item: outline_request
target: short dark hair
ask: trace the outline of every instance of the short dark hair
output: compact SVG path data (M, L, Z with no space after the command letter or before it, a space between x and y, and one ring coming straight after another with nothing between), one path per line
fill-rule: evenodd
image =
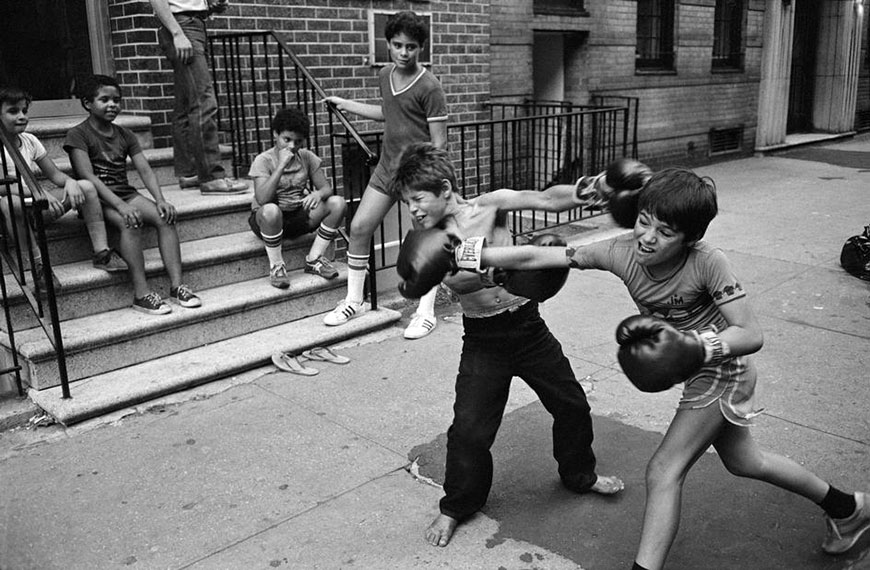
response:
M12 86L8 86L4 87L0 87L0 103L5 103L11 105L23 100L26 102L26 106L28 109L32 101L32 96L26 91L18 87Z
M412 11L400 11L390 16L387 20L385 28L385 36L388 41L401 33L405 34L412 39L416 40L421 46L428 41L429 32L426 20Z
M458 190L454 168L447 151L436 147L432 144L427 142L420 142L409 145L402 154L397 168L388 190L392 196L400 197L405 190L419 191L427 191L437 195L442 191L444 179L448 181L454 191Z
M271 122L271 129L273 133L280 133L286 131L298 133L307 139L309 135L310 125L310 120L303 112L296 108L282 108L277 111Z
M83 106L88 102L92 102L96 96L100 88L109 86L117 88L120 94L122 91L121 87L116 79L110 76L97 74L84 77L79 83L77 90L77 94Z
M663 169L653 174L640 192L637 211L645 211L665 223L684 233L687 241L697 241L703 237L710 223L718 213L718 209L715 184L711 178L699 176L690 170L678 168Z

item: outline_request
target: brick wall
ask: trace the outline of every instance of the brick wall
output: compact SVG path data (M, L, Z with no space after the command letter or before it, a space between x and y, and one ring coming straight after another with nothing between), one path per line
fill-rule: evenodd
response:
M430 41L433 56L431 70L439 79L444 87L452 122L477 120L489 117L482 104L490 99L490 23L488 3L477 0L416 2L369 0L297 0L290 5L286 0L231 0L227 13L209 19L210 31L229 31L276 30L300 57L327 93L371 103L380 102L376 78L379 69L368 64L369 47L368 14L370 9L389 11L408 9L432 14ZM157 46L156 33L158 23L147 0L112 0L110 4L113 51L116 75L125 89L125 110L130 113L150 115L156 148L171 146L169 118L173 103L171 69ZM381 130L382 125L354 120L354 126L361 130Z
M742 71L718 73L711 70L715 0L677 0L675 33L676 71L672 73L638 73L635 68L636 0L584 0L588 17L543 16L532 14L533 0L504 0L492 3L493 96L494 100L519 100L533 96L531 65L535 30L560 31L566 35L564 63L566 80L565 99L580 104L587 103L591 94L632 96L640 99L638 140L640 158L654 164L696 164L707 159L710 128L744 127L743 152L751 152L754 140L759 84L764 0L747 0L747 12L744 23L745 66Z

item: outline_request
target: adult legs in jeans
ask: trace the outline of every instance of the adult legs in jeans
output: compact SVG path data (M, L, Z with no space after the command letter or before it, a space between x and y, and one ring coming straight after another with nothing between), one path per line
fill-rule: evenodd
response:
M159 42L173 69L175 103L172 125L176 176L181 177L197 173L200 183L225 177L225 172L220 162L219 141L216 120L217 104L207 59L206 28L204 22L198 18L186 16L176 16L177 20L193 46L194 55L185 64L176 57L171 37L168 31L161 27L158 33Z

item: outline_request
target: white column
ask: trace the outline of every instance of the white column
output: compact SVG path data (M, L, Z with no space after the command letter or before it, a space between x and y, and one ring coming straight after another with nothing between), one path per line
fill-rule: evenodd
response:
M766 0L763 35L763 49L761 67L761 78L759 90L758 117L756 135L756 149L785 143L790 82L794 12L793 3L785 5L782 0Z
M855 0L827 0L823 5L816 55L816 70L813 112L813 125L815 129L833 133L841 133L853 130L857 98L858 79L859 75L863 9L861 4Z

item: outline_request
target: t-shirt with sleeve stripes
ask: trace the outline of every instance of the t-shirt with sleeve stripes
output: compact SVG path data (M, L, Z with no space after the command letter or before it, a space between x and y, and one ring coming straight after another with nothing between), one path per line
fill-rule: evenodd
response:
M660 278L652 277L646 268L636 262L636 240L631 233L613 239L578 248L571 260L571 266L580 269L600 269L609 271L621 278L641 313L665 319L677 328L684 331L699 330L710 325L715 325L719 331L726 328L727 324L718 307L735 299L745 297L745 292L722 251L702 241L688 248L684 261L665 276Z

